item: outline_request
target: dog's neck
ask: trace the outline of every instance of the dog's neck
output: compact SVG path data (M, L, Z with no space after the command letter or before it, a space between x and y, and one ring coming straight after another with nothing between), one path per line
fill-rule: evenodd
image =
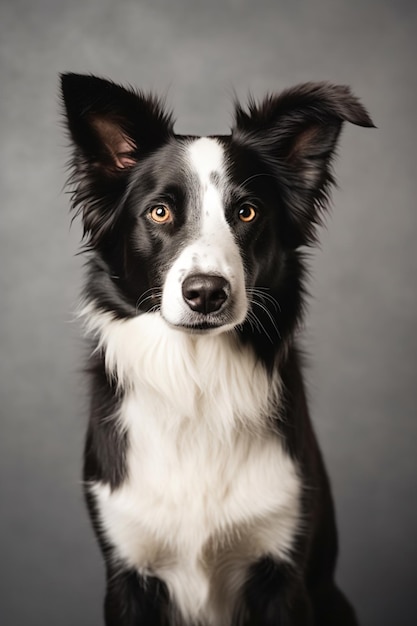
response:
M189 333L170 328L158 313L145 313L132 318L117 319L109 313L98 310L90 303L81 310L87 333L95 338L98 351L102 353L108 376L115 382L121 393L138 392L142 394L150 393L156 402L168 404L179 419L192 417L198 415L213 422L213 429L222 428L222 437L237 427L247 427L254 430L264 426L261 416L266 416L272 402L276 403L280 393L280 379L277 374L269 375L262 363L257 359L250 345L242 345L233 332L210 335ZM214 418L220 415L222 420Z

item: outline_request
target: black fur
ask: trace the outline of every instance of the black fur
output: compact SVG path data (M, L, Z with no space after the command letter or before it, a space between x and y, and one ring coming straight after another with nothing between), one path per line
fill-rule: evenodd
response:
M330 487L309 418L300 366L294 335L303 315L305 266L302 247L314 244L333 180L331 164L343 121L363 126L373 126L369 116L347 87L312 82L265 99L260 105L251 100L246 110L237 104L234 127L230 136L217 138L224 147L228 158L231 183L226 201L226 215L244 256L247 288L267 286L278 307L268 300L254 304L259 324L255 327L247 321L237 330L242 342L249 344L271 372L277 367L284 383L284 415L271 415L286 447L301 469L305 493L303 503L304 528L294 548L292 567L275 562L268 556L250 565L233 626L353 626L357 623L353 610L334 582L337 541ZM62 75L62 90L70 133L74 146L71 183L73 208L82 215L86 250L89 255L86 290L89 300L119 319L132 317L160 304L158 294L171 259L190 231L187 212L194 199L183 173L178 167L177 153L188 137L174 135L172 118L157 99L91 76ZM105 609L106 626L186 626L170 605L169 594L164 584L156 579L143 578L113 561L113 547L107 544L98 523L94 503L87 492L89 510L106 561L108 581ZM84 479L88 481L101 480L116 489L125 479L126 440L109 417L115 414L124 392L107 375L100 353L91 362L92 402L85 452ZM176 224L159 231L143 218L151 205L167 199L176 209ZM237 221L235 208L249 203L262 207L262 217L247 230Z

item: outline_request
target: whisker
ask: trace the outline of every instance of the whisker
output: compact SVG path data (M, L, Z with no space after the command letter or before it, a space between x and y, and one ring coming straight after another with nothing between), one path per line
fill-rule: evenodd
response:
M273 339L259 317L255 312L254 307L258 307L267 317L268 322L267 326L271 325L278 338L281 338L277 322L267 305L272 306L276 312L281 312L281 308L275 297L268 293L269 289L265 287L256 287L252 288L248 288L247 293L249 297L249 301L252 307L248 314L247 319L253 329L252 323L253 321L258 332L263 331L271 343L273 343Z
M146 302L150 300L156 299L160 300L160 299L162 295L162 291L152 288L147 290L146 290L137 301L136 304L136 312L138 313L139 310L142 305ZM160 303L158 302L157 306L159 307ZM148 294L150 295L145 295Z
M246 320L249 324L251 329L253 332L256 331L260 332L260 330L258 326L257 327L256 318L253 314L252 311L248 311L247 317ZM241 328L243 328L243 325L240 325Z
M261 177L269 177L273 178L275 177L271 174L267 173L257 173L259 174L255 174L245 179L241 184L244 185L248 182L256 178Z
M270 290L265 287L257 287L255 288L250 288L247 290L249 294L254 296L258 296L261 300L268 301L274 306L275 310L281 312L281 308L277 300L270 293L266 293Z
M147 295L148 294L153 294L151 293L155 292L155 287L152 287L143 292L140 298L141 298Z
M139 307L145 303L146 301L154 299L156 297L155 294L152 294L144 298L142 296L139 301L138 301L136 306Z
M258 330L258 332L261 332L261 329L263 332L272 344L273 344L273 341L270 335L262 323L259 319L255 314L253 314L255 319L256 319Z
M259 302L255 300L252 300L252 304L255 305L259 306L266 314L271 322L272 326L276 332L279 338L281 338L281 336L277 326L276 322L271 313L264 305Z
M246 318L249 323L253 322L254 325L256 330L259 334L265 334L268 338L271 343L273 343L272 339L270 335L265 327L262 323L258 316L256 314L253 309L248 311L247 318ZM251 301L250 302L251 304L255 304L255 302ZM251 326L253 329L252 325Z

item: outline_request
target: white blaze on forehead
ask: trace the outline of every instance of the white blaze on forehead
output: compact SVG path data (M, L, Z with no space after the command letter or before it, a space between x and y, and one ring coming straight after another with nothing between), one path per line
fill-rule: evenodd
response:
M208 232L212 232L214 228L218 229L221 222L225 223L224 204L222 196L222 186L221 182L224 177L224 151L222 146L214 139L207 138L203 137L193 142L189 148L189 159L192 172L197 175L200 188L197 192L201 202L201 235L204 236Z
M215 267L200 268L204 271L211 271L215 273L222 273L220 266L224 265L225 255L230 257L233 247L233 237L225 216L224 194L225 172L225 155L223 146L215 139L204 137L191 142L188 150L189 160L189 165L193 174L197 177L198 182L197 195L197 209L200 213L200 223L199 246L208 244L216 258L219 252L224 261L212 257L208 264ZM214 250L217 246L217 255Z
M205 137L203 137L192 142L189 147L189 152L190 164L197 174L203 185L210 183L210 175L213 173L222 173L224 169L224 150L217 140Z
M197 177L196 204L194 208L199 214L200 222L200 228L197 238L190 247L197 266L196 270L204 272L222 275L229 281L235 278L241 261L234 237L225 215L225 155L223 147L217 140L203 137L192 142L189 147L189 162L193 175Z

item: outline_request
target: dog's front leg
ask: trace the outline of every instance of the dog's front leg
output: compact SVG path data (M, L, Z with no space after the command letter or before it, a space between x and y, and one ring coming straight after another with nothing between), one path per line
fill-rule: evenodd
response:
M149 577L143 578L134 571L122 570L109 566L107 576L107 588L105 602L105 626L167 626L166 616L167 594L165 586L158 579Z
M245 613L246 617L243 622L243 626L312 626L314 622L312 606L307 592L302 582L289 567L279 563L270 558L264 558L253 566L245 589L244 598Z

